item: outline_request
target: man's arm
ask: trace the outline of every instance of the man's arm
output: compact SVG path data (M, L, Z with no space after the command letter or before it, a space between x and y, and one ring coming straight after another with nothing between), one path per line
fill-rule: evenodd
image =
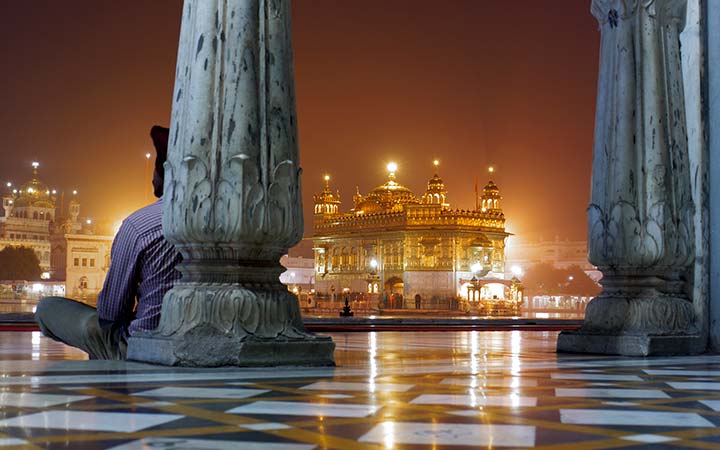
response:
M133 311L139 283L138 274L139 249L138 234L131 225L124 221L112 245L110 267L102 290L99 295L97 305L98 317L102 320L122 323L125 327L133 319Z

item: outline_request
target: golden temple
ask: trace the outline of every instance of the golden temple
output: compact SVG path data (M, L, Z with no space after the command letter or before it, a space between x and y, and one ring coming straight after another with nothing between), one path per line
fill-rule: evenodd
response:
M329 176L325 176L325 185L322 192L314 196L314 244L316 277L315 282L316 298L332 301L349 297L366 301L382 309L410 309L461 310L492 314L497 311L517 313L522 296L517 279L508 279L505 272L505 240L511 234L505 231L505 217L502 210L500 190L493 181L489 181L480 194L476 191L476 204L473 210L451 209L445 184L437 173L438 164L435 160L436 173L427 183L427 190L419 197L396 180L397 164L388 164L388 180L363 196L358 189L353 198L353 208L348 212L341 212L340 193L331 189Z

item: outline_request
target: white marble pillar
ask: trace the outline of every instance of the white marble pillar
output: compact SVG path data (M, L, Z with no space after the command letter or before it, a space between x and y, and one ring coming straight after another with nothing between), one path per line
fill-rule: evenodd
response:
M164 233L183 255L181 282L165 295L158 330L130 337L128 355L130 359L170 365L201 366L248 365L332 365L334 345L330 338L316 336L304 331L297 299L279 281L281 256L301 239L303 230L290 20L290 0L186 0L184 5L174 93L164 200Z
M579 331L561 333L558 343L558 351L640 355L681 354L699 353L705 349L706 335L699 327L693 302L699 291L694 289L697 232L703 232L696 222L696 203L692 193L702 191L705 180L693 167L689 151L680 36L685 25L686 0L592 0L592 12L600 23L602 35L596 121L588 242L590 261L603 272L603 292L588 305L585 322Z

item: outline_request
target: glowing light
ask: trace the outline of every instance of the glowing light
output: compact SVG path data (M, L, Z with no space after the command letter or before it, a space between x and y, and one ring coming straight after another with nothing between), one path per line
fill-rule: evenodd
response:
M40 165L39 162L32 162L32 167L35 169L39 168Z
M294 278L296 276L295 272L291 272L290 275L290 276Z
M34 189L33 188L29 188L28 187L27 192L31 194L34 193Z
M118 221L120 222L116 222L113 226L113 236L117 235L122 225L122 221Z
M54 189L51 191L53 195L56 195L57 194L57 190Z
M398 165L394 162L389 162L386 167L387 169L390 173L394 173L397 171L398 167Z
M515 265L511 267L511 273L517 277L521 276L522 274L522 270L520 266Z
M148 161L151 157L151 153L146 153L145 156Z
M32 285L32 291L35 293L39 293L43 291L43 284L39 283L36 283Z
M78 193L78 191L77 190L73 190L72 193L72 195L77 195Z
M49 280L51 276L50 272L43 272L41 275L41 279L45 280Z
M568 279L568 281L573 281L574 279L574 277L573 276L569 276Z
M326 182L330 180L330 176L329 175L325 175L324 178L324 179Z
M376 259L375 260L374 258L370 260L370 264L369 262L371 268L376 269L378 267L378 263Z
M438 161L440 160L436 159L433 161L433 165L436 167L438 167L440 162Z
M12 201L11 199L8 203L9 205L13 205L14 203L13 199Z
M86 222L87 225L91 225L92 224L92 220L91 219L87 219Z
M378 375L377 354L377 339L376 332L370 332L368 336L369 340L368 351L369 367L370 371L368 381L368 392L374 395L376 388L376 383L375 381Z
M11 182L7 182L6 185L8 188L12 187L12 183Z
M489 166L488 168L488 172L490 173L494 173L495 172L495 168L493 166Z
M471 270L473 273L477 273L481 271L482 270L482 266L478 261L471 266Z
M17 194L18 190L17 192L17 189L13 189L13 194Z
M394 422L390 421L387 421L382 423L383 435L383 443L385 449L395 449L395 437L396 431Z

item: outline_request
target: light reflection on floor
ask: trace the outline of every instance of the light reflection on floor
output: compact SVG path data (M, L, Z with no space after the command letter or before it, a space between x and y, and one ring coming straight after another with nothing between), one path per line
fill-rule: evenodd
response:
M347 449L444 448L640 448L720 448L720 356L665 358L623 358L586 355L558 355L554 351L557 332L477 332L435 331L429 332L335 333L337 368L221 369L176 369L126 362L83 361L86 355L33 333L0 333L0 448L13 444L21 448L144 449L155 448L192 449L273 449L302 450L329 448Z

